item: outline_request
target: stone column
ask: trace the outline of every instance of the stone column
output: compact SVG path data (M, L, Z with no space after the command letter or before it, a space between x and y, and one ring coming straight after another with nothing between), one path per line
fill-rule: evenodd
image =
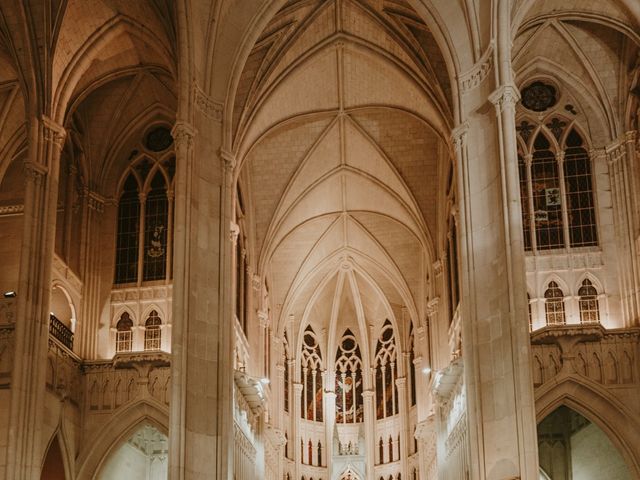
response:
M496 119L487 113L475 116L472 124L459 125L452 134L456 153L458 190L460 205L460 255L462 267L461 290L465 301L461 307L464 377L466 387L470 452L470 470L473 479L506 479L511 478L538 479L535 409L530 367L530 350L527 315L524 255L515 126L515 105L520 95L514 85L503 85L490 95L490 99L496 108ZM468 149L467 137L470 144L485 144L484 150ZM491 141L492 127L495 140Z
M364 416L365 438L365 452L360 452L361 455L364 454L366 459L366 470L365 474L367 480L374 480L375 454L375 424L376 420L375 401L375 393L373 389L368 389L363 391L363 404Z
M431 471L432 465L437 464L436 451L436 435L435 414L431 414L428 418L420 422L416 426L415 437L418 443L419 473L419 480L436 480L436 476L430 475Z
M327 478L332 478L333 433L336 420L335 418L336 408L335 377L335 371L324 370L324 382L325 390L324 399L325 407L324 411L325 421L325 434L323 458L325 459L327 470Z
M11 398L9 419L6 474L4 478L15 480L39 480L42 461L42 428L43 424L49 317L50 313L51 274L54 249L60 155L65 136L65 130L45 116L31 119L29 126L29 152L25 167L25 195L23 236L17 297L17 317L15 325L14 361L11 379Z
M63 230L64 234L63 247L63 253L65 262L70 266L70 258L71 246L76 244L72 238L73 209L73 198L75 191L75 186L77 175L77 169L74 164L69 164L69 168L67 175L65 193L64 220L64 226Z
M101 283L101 229L106 199L95 192L85 189L83 193L82 210L82 224L80 246L80 263L82 271L83 285L82 303L78 320L76 335L79 343L73 347L83 359L93 359L97 358L98 342L98 326L102 307L100 299Z
M294 478L296 479L300 478L300 465L303 459L301 458L300 445L301 438L300 436L299 425L301 417L301 405L303 385L301 383L293 382L294 398L291 421L291 430L290 447L293 454L292 458L294 461Z
M399 413L401 420L400 442L399 451L401 472L402 478L409 478L408 459L408 454L409 450L408 445L408 439L410 438L408 434L409 428L409 414L407 394L406 383L407 377L401 377L396 379L396 386L398 391Z
M227 480L233 476L234 431L233 408L233 373L234 325L231 292L231 190L234 159L220 150L222 129L220 124L205 117L199 112L194 115L198 130L188 123L178 121L172 132L175 141L176 161L173 310L170 424L170 452L169 479L174 480Z

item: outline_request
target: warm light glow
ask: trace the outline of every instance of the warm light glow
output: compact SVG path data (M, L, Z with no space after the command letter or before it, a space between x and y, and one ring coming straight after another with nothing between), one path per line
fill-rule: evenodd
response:
M265 377L264 377L260 379L260 382L264 385L270 384L270 379Z
M422 369L422 373L426 374L430 374L431 373L431 369L430 367L426 367Z
M8 291L4 292L4 297L7 298L11 298L16 297L16 292L14 291Z

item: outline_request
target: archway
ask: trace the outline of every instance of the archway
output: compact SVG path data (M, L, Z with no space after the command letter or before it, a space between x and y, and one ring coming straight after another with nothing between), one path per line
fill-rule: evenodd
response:
M102 466L96 477L97 480L115 480L125 478L142 478L150 480L167 480L168 452L168 440L166 435L150 424L145 423L141 426L115 450L111 452L108 458Z
M538 424L538 443L541 478L547 478L568 480L588 478L615 478L621 480L632 479L631 474L622 455L600 427L569 407L563 405L557 408Z
M57 435L55 435L49 446L45 459L41 474L41 480L66 480L62 451Z

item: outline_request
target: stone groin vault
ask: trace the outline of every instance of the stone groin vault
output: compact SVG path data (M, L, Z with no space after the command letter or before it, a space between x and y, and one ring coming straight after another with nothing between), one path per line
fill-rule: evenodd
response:
M0 478L15 480L223 480L463 480L640 478L640 296L640 180L638 130L640 106L640 9L635 1L521 0L138 0L0 0L0 406Z

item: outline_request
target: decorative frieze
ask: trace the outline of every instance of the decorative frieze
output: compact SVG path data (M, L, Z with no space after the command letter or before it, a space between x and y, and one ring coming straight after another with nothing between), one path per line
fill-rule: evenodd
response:
M493 65L493 43L491 43L482 56L471 69L463 73L459 77L460 92L464 94L476 88L485 80L492 69Z
M17 215L22 214L24 211L24 204L19 204L17 205L8 205L0 206L0 216L4 216Z
M214 100L207 95L195 82L193 85L194 99L194 103L197 109L204 114L207 118L220 122L222 121L224 105L221 103Z

